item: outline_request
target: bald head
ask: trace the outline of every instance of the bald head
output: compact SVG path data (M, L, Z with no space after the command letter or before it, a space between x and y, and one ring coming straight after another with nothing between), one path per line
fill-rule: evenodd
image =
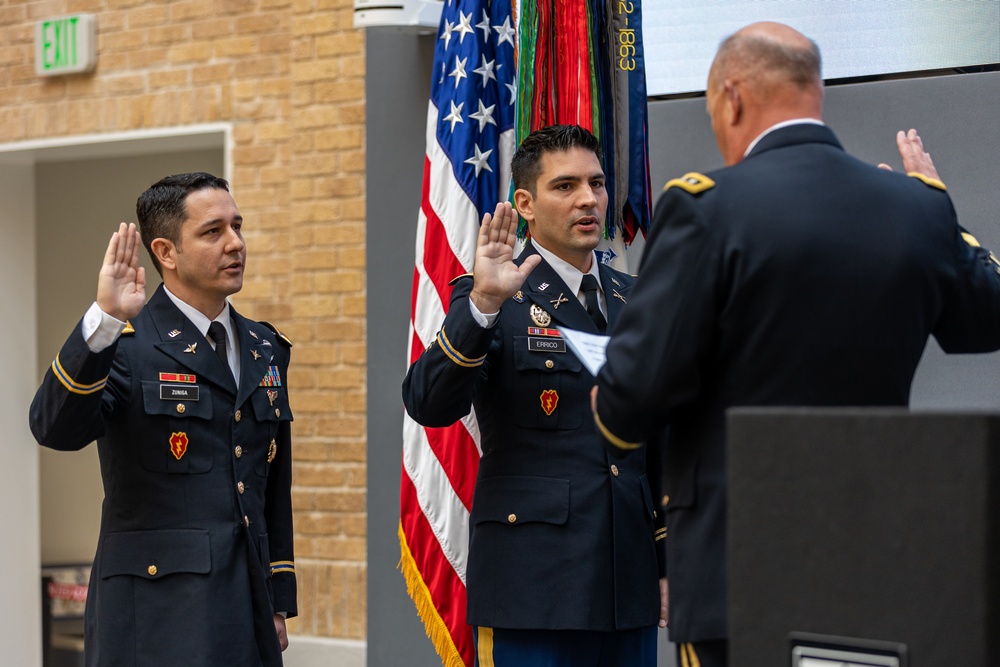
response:
M820 53L815 43L789 26L771 22L749 24L722 42L710 70L707 91L709 112L712 116L713 128L727 164L738 162L742 157L742 152L757 135L776 123L797 118L821 119L823 94Z

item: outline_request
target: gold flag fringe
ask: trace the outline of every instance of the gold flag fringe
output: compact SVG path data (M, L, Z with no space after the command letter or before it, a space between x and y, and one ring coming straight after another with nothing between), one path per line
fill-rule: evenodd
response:
M401 557L397 567L402 573L406 581L407 591L414 603L425 628L426 635L430 638L442 662L443 667L467 667L454 643L451 633L438 612L427 586L416 564L408 545L401 521L397 530L401 549Z

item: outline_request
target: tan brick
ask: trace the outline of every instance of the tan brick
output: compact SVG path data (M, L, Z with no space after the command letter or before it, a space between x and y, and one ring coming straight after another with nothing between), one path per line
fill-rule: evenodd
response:
M11 6L0 7L0 26L15 25L27 21L27 6L24 4L15 4Z
M234 35L234 22L231 20L221 20L214 17L207 20L197 21L190 23L191 37L196 40L202 40L216 38L222 36Z
M364 49L364 44L363 33L356 31L341 32L331 35L326 35L316 38L316 52L317 56L325 58L326 57L343 55L348 54L356 54L360 52Z
M191 80L196 85L204 85L229 80L232 76L232 63L217 63L219 64L201 65L197 65L191 68Z
M292 20L291 27L292 34L297 37L303 35L317 35L330 32L337 28L336 20L331 13L323 13L321 14L313 14L294 17Z
M152 28L146 31L146 42L151 46L155 45L162 46L189 42L191 38L191 31L189 26L182 24L171 24L169 25Z
M288 54L291 50L291 46L290 41L286 35L282 33L276 34L267 34L261 35L258 44L258 51L262 54Z
M289 68L287 57L271 56L258 58L243 58L238 60L236 64L236 76L242 78L261 77L272 76L287 72Z
M177 2L171 5L170 14L170 19L177 22L206 17L215 15L217 9L213 3L200 0L193 0L188 2Z
M177 44L169 47L167 57L170 62L177 63L204 61L208 60L212 55L212 46L210 42L203 41Z
M366 303L366 298L362 295L344 295L342 302L342 315L349 317L365 317L367 312Z
M164 52L162 48L129 49L124 52L126 59L128 70L148 70L165 64L164 59Z
M345 101L354 101L364 96L364 89L363 82L359 80L343 80L335 83L327 83L325 82L316 84L316 101L319 103L333 103Z
M258 53L259 39L253 36L243 36L226 39L219 39L214 42L216 57L222 57L243 56Z
M166 6L147 5L133 9L128 14L127 25L129 29L143 28L165 24L170 16Z

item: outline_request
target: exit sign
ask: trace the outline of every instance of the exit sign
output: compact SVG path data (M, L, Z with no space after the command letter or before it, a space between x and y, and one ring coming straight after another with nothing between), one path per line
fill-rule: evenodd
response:
M42 20L35 23L35 71L40 76L49 76L90 71L96 66L96 16L92 14L79 14Z

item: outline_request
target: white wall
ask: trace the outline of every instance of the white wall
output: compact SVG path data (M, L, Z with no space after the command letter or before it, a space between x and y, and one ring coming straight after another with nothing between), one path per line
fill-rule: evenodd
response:
M3 375L6 381L0 382L0 402L6 416L0 439L0 508L0 595L0 642L4 664L31 666L41 664L41 627L39 557L38 448L29 430L27 417L36 375L36 309L35 276L34 175L30 165L0 164L0 285L4 294L0 301L0 349L5 351Z

